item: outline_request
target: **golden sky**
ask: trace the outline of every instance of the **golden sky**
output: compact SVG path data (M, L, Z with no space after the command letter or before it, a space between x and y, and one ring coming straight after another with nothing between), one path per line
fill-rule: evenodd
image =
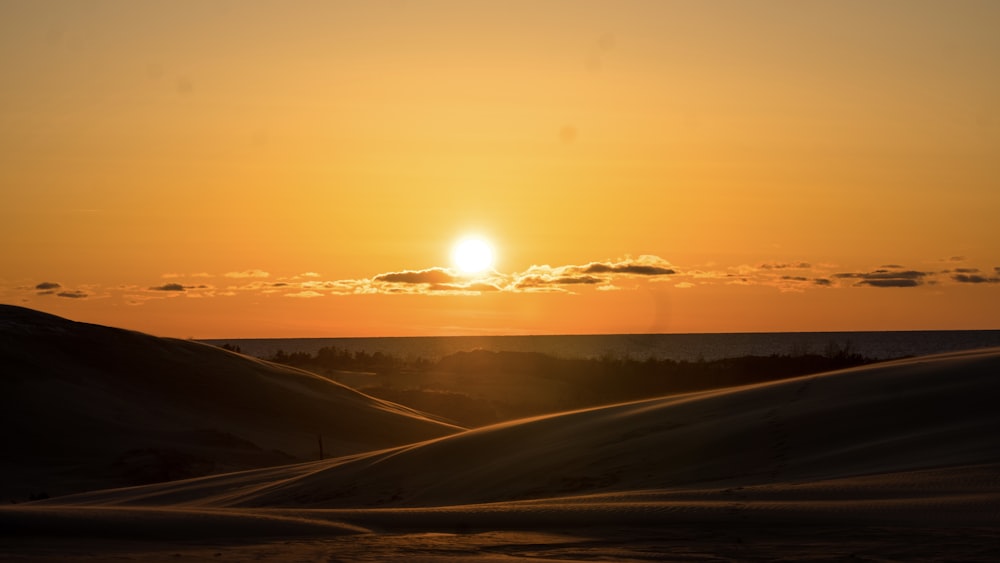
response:
M847 1L700 2L638 1L52 1L0 1L0 300L87 321L182 337L250 337L952 329L1000 328L1000 1ZM491 240L497 257L492 273L459 276L450 260L451 245L469 233Z

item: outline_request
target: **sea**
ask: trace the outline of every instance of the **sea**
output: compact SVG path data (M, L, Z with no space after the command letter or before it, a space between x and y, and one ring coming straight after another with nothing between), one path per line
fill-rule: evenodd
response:
M324 338L242 339L203 340L208 344L238 346L243 353L262 358L272 357L276 352L315 354L320 348L333 347L351 352L381 353L408 360L423 358L432 361L457 352L478 350L544 353L555 357L589 359L601 358L668 359L679 361L713 360L746 356L825 354L842 350L876 359L890 359L979 348L1000 347L1000 330L964 330L957 331L813 332L676 334L544 335L530 336L458 336L436 337Z

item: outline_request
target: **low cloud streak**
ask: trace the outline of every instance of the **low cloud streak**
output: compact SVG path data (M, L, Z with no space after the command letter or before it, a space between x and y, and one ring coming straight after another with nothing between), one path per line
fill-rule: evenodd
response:
M381 274L374 277L371 281L386 283L417 284L442 284L455 282L458 278L453 274L447 270L442 268L430 268L430 269L414 271L405 271Z
M890 265L870 272L860 273L839 273L833 274L833 278L846 279L855 279L859 280L855 285L861 286L865 285L880 288L907 288L920 286L931 273L913 270L901 270L902 266Z
M995 284L1000 283L1000 277L989 277L977 274L956 274L951 277L954 281L965 284Z
M59 297L73 299L81 299L86 298L90 295L82 291L74 290L69 291L65 291L57 293L56 296Z
M635 257L627 255L623 258L554 266L545 264L510 273L492 271L476 276L465 275L444 267L410 269L381 273L366 278L323 280L313 272L273 276L264 270L254 269L224 274L235 285L192 285L169 279L159 285L121 285L103 288L98 285L83 285L74 290L51 280L17 287L20 292L70 299L119 297L132 304L180 296L191 298L222 298L239 295L277 296L304 299L328 296L371 295L477 295L503 293L556 293L569 294L614 291L634 291L659 284L676 289L723 287L730 285L769 287L781 292L832 291L853 288L910 289L922 286L942 287L963 285L1000 286L1000 266L977 266L963 257L960 265L957 260L948 260L947 268L928 271L909 268L889 260L869 270L839 271L837 265L807 260L776 260L728 266L707 264L679 267L658 256L646 255ZM187 278L202 277L198 274L187 274ZM182 277L167 273L164 278ZM941 259L926 261L941 264Z
M178 283L168 283L158 286L153 286L148 288L149 290L156 291L179 292L185 291L185 287Z
M237 272L229 272L224 274L225 277L238 279L243 278L266 278L270 276L270 273L259 269L253 269Z

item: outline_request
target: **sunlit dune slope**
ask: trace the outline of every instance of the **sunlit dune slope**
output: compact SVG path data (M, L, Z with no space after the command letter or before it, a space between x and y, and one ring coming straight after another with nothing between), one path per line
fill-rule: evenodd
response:
M437 422L402 406L373 398L307 372L256 360L202 344L70 321L24 308L2 305L0 309L0 440L3 446L0 499L24 500L28 495L65 493L318 459L320 435L327 457L415 442L455 432L458 428Z
M1000 349L912 359L771 383L636 402L525 420L479 429L415 445L327 461L127 490L98 492L67 498L61 502L88 505L145 505L201 507L303 507L320 508L440 506L643 491L722 490L893 474L933 468L943 471L1000 462L1000 376ZM878 481L866 481L871 489Z

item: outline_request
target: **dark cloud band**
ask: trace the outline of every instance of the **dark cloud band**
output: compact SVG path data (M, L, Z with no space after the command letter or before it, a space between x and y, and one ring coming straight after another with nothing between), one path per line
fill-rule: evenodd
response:
M181 292L185 291L185 287L183 285L176 283L168 283L163 285L150 287L149 289L155 291L166 291Z
M80 299L87 298L88 294L82 291L74 290L70 291L65 291L57 293L57 297L67 298L74 299Z
M624 263L614 264L595 262L583 267L579 271L585 274L628 274L644 276L650 276L671 275L676 273L675 269L660 266L644 264L630 263Z
M955 282L970 284L995 284L1000 283L1000 277L989 277L977 274L956 274L951 277Z
M926 272L911 270L901 270L879 269L872 272L862 273L841 273L833 274L833 278L848 279L855 279L860 280L854 285L884 288L903 288L920 286L929 274Z

